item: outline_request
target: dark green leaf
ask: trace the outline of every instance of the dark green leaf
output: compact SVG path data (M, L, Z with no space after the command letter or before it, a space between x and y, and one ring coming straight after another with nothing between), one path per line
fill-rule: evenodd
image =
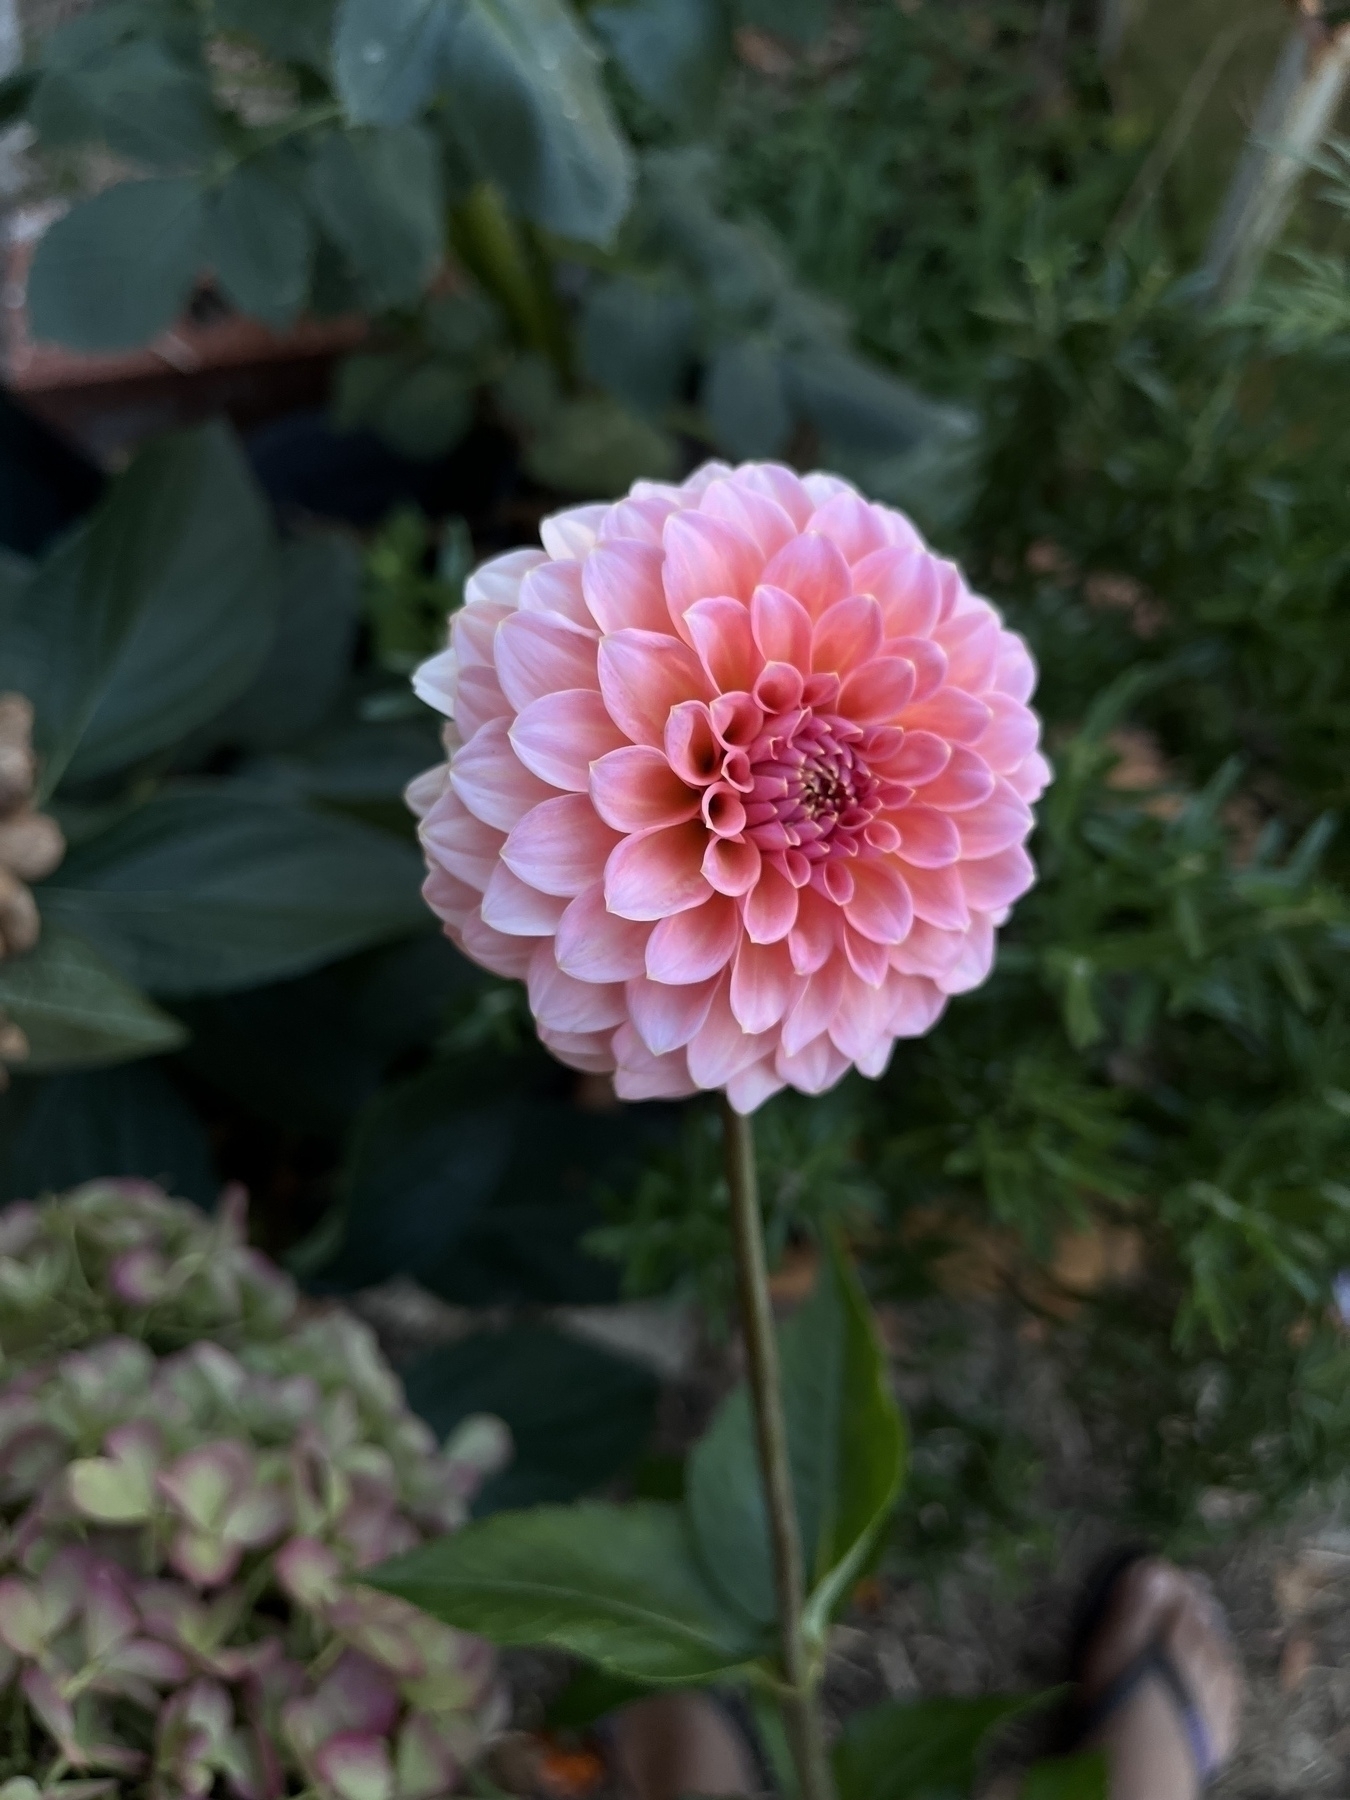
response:
M129 37L110 45L90 46L82 56L57 57L38 82L29 107L29 119L48 151L96 143L137 164L160 169L180 169L204 161L218 145L219 133L208 82L202 68L189 66L171 55L165 43L146 37Z
M702 398L718 449L737 459L776 457L782 450L792 429L792 417L784 392L780 353L763 339L744 338L721 345L710 362L703 385Z
M608 1714L648 1693L650 1689L644 1685L591 1668L582 1668L548 1707L545 1716L545 1729L551 1732L583 1731L596 1724Z
M338 91L349 118L358 125L399 125L414 117L429 101L445 76L448 49L458 9L456 0L339 0L334 41L334 70Z
M1110 1785L1108 1765L1104 1754L1100 1751L1038 1763L1029 1770L1019 1794L1019 1800L1109 1800Z
M256 166L245 164L235 169L212 199L207 220L207 256L227 297L241 310L279 329L292 324L308 297L316 232L308 212L293 189Z
M701 1574L680 1508L648 1502L622 1507L583 1503L495 1515L387 1564L363 1579L412 1601L440 1619L500 1644L552 1644L616 1673L641 1680L691 1683L710 1680L750 1664L765 1647L759 1635L717 1598Z
M527 449L524 466L538 481L569 493L618 493L640 478L665 479L676 473L679 452L670 437L606 397L594 396L564 403L552 414Z
M967 1800L977 1775L983 1742L996 1727L1041 1702L1038 1696L994 1696L976 1699L943 1699L884 1704L851 1717L832 1754L839 1800Z
M421 861L411 848L380 831L294 805L265 802L205 785L164 791L76 848L39 892L43 914L83 933L128 977L152 992L181 995L224 992L304 972L365 946L418 929L425 917L420 897Z
M101 670L101 694L66 771L69 782L98 778L163 749L208 719L244 690L264 660L275 629L279 565L267 506L232 435L219 426L163 439L145 452L117 490L100 529L90 534L82 569L87 605L104 605L103 594L123 582L133 586L136 619L118 651Z
M857 1576L898 1496L904 1465L904 1433L871 1316L855 1274L837 1249L830 1251L814 1296L780 1331L783 1384L794 1485L806 1561L809 1629L822 1638L833 1611ZM727 1596L753 1617L768 1624L776 1614L768 1531L747 1395L743 1386L728 1400L690 1459L687 1496L700 1550L713 1577Z
M627 211L633 183L632 157L613 120L600 82L597 54L561 0L464 0L452 44L447 90L451 121L476 168L500 185L516 208L532 220L564 236L603 244L611 239Z
M959 409L938 405L888 374L840 349L798 350L784 360L788 392L794 404L830 444L875 454L898 455L914 449L928 439L948 433L966 421Z
M88 1180L112 1177L133 1177L162 1183L171 1192L205 1206L213 1203L220 1187L204 1125L157 1065L144 1063L117 1069L18 1081L0 1103L0 1202L59 1191Z
M608 45L634 89L656 109L679 125L695 127L705 119L715 100L730 62L732 45L730 16L724 0L627 0L623 3L591 9L589 20Z
M351 266L365 304L376 309L408 305L418 298L441 258L445 236L444 201L439 157L432 136L420 126L409 125L392 129L329 133L322 141L310 171L310 194L322 224Z
M123 182L79 203L48 230L40 241L27 287L32 333L38 340L53 340L83 351L110 351L142 345L175 322L186 304L206 256L206 213L201 191L190 178L170 177Z
M812 42L821 35L829 21L831 10L831 0L735 0L741 21L754 27L806 43Z
M305 63L321 71L328 68L333 0L215 0L216 19L223 30L252 38L270 54L286 61Z
M659 418L680 396L693 358L696 309L690 297L677 289L659 287L626 276L596 283L587 294L581 321L581 347L587 374L616 399L640 414Z
M176 1049L187 1039L185 1029L122 978L79 936L47 921L36 951L0 962L0 1007L26 1034L31 1052L21 1068L33 1074L113 1064Z
M501 1417L511 1429L515 1453L509 1466L489 1483L474 1508L479 1514L548 1501L571 1500L596 1489L628 1468L640 1454L652 1429L657 1387L647 1370L576 1338L543 1327L526 1325L499 1332L482 1332L429 1353L402 1374L410 1404L443 1439L464 1418L479 1412Z

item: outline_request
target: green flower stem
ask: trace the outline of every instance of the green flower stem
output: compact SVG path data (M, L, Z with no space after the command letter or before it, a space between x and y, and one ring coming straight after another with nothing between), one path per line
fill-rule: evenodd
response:
M816 1675L803 1633L804 1573L800 1532L792 1481L777 1342L773 1323L752 1124L723 1100L726 1169L730 1193L739 1300L746 1349L749 1390L772 1545L785 1693L780 1702L797 1772L801 1800L832 1800L832 1785L816 1691Z
M537 239L511 215L497 187L486 181L478 183L451 214L451 241L463 262L503 309L520 344L548 358L566 387L572 385L573 373L568 332L551 285L546 259Z

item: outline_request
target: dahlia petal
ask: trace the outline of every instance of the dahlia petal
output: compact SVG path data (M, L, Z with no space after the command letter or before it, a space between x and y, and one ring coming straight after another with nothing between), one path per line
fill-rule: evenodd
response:
M627 629L603 638L599 649L598 672L600 689L612 718L634 743L661 746L669 716L675 705L695 699L709 699L712 689L697 657L684 643L655 632Z
M997 691L1018 702L1027 702L1035 690L1037 675L1036 665L1026 645L1016 634L1004 631L994 684Z
M631 1021L642 1043L654 1055L664 1055L687 1046L706 1018L721 977L715 977L701 984L684 986L657 983L643 976L627 982L626 997Z
M798 528L793 518L770 496L758 493L733 476L709 484L698 504L700 512L721 519L739 529L756 544L762 559L769 558L797 533Z
M796 922L799 906L798 888L771 863L764 863L756 884L746 893L741 910L746 933L751 942L761 945L773 944L787 937Z
M506 718L490 720L456 755L450 769L450 784L471 813L486 824L508 833L530 810L553 795L554 790L523 765L511 746Z
M481 601L472 605L466 605L450 617L449 642L464 669L474 666L494 667L494 644L497 627L514 613L515 606L488 601Z
M941 605L941 586L934 558L919 544L876 550L853 566L854 591L874 596L881 607L887 635L927 637L939 620Z
M849 967L868 987L877 988L883 983L890 969L889 947L863 937L845 921L841 933L844 951Z
M739 840L746 827L747 819L745 807L739 792L728 782L723 781L703 789L701 810L703 818L710 831L720 838Z
M971 859L983 859L1021 842L1029 832L1034 821L1030 810L1006 781L1000 778L989 798L973 809L955 816L954 823L959 834L962 856Z
M909 890L895 865L889 860L859 860L853 868L855 894L845 910L845 918L854 931L880 945L888 945L902 940L909 931L915 912Z
M730 1078L726 1088L727 1098L733 1109L744 1117L751 1114L769 1098L787 1085L776 1073L772 1056L766 1057Z
M992 715L988 706L980 699L948 686L922 702L913 702L907 707L903 721L905 728L930 732L952 743L975 744L988 725Z
M948 660L948 679L956 686L972 693L982 693L992 685L1000 650L1001 629L992 609L982 606L968 612L955 614L936 628L932 636L945 652Z
M758 463L744 466L736 471L737 484L754 492L763 493L776 502L790 517L797 533L804 529L816 508L799 475L785 465L773 463Z
M662 580L662 552L659 544L625 539L599 543L581 566L581 578L588 612L605 635L633 627L667 636L674 635Z
M968 905L978 912L994 912L1011 905L1034 885L1035 871L1030 857L1020 844L1015 844L987 858L963 861L958 867L961 886Z
M423 703L447 717L453 717L455 709L455 694L459 669L459 660L456 651L448 648L421 664L412 677L413 692Z
M1009 785L1018 796L1028 804L1035 803L1053 778L1053 772L1046 758L1038 752L1032 752L1019 767L1006 776Z
M901 857L904 862L923 868L940 868L956 862L962 851L962 841L956 824L949 815L920 804L914 804L893 815L902 837Z
M732 1011L744 1031L755 1035L768 1031L783 1019L793 992L794 977L786 944L758 945L742 938L733 968L729 996Z
M945 1009L946 997L934 982L918 977L906 977L896 994L889 1029L896 1038L910 1038L922 1036L930 1030Z
M936 985L943 994L951 996L971 991L987 979L993 964L995 948L995 939L992 921L987 916L978 915L973 919L970 931L963 936L960 956L949 969L936 978Z
M605 907L602 883L596 883L571 900L559 921L554 942L555 955L561 970L578 980L604 983L628 980L643 973L650 926L618 918Z
M455 720L467 743L487 724L495 718L510 718L514 709L506 699L494 669L483 666L461 668L456 686L455 705Z
M752 841L714 838L707 845L702 864L703 874L711 886L720 894L736 897L750 893L761 879L762 859L759 849Z
M915 669L915 684L910 704L914 705L927 700L939 691L947 677L948 667L946 654L938 644L928 637L888 637L883 640L882 653L909 661Z
M840 1002L828 1029L831 1042L852 1062L860 1062L868 1057L879 1040L888 1046L890 1040L889 1019L894 1007L894 990L890 987L889 970L880 984L868 984L851 970L845 971Z
M712 483L731 475L733 471L731 465L720 459L711 459L694 471L672 490L687 503L697 502ZM634 483L632 493L638 494L650 491L667 491L665 484L642 480Z
M663 536L665 554L663 580L671 616L678 624L689 607L698 600L723 595L748 601L764 560L750 536L724 521L698 512L674 514L666 523Z
M1040 736L1040 724L1035 714L1020 702L1003 693L991 692L982 696L992 715L990 723L977 741L980 756L997 774L1007 774L1018 767L1036 749Z
M755 647L748 608L741 602L727 597L716 597L696 602L685 614L686 628L715 692L750 689L765 660Z
M860 1052L855 1061L855 1065L860 1073L872 1079L878 1079L884 1074L894 1054L895 1039L892 1033L885 1031L873 1039Z
M520 590L526 573L546 560L545 552L537 548L521 548L496 556L478 566L467 578L464 591L464 605L469 608L485 602L513 608L518 604Z
M919 789L918 798L922 804L950 812L964 811L985 801L994 791L995 777L981 755L964 746L953 746L950 758L942 772L933 780L925 784L915 784Z
M623 833L642 832L696 818L699 812L699 794L683 783L660 751L649 746L625 744L597 759L590 771L590 795L596 811L606 823Z
M935 779L947 765L953 748L943 739L929 732L906 729L899 751L874 765L889 779L917 788Z
M804 689L803 677L798 666L785 662L769 662L756 679L752 692L752 698L766 714L774 715L792 712L800 705Z
M623 985L617 984L604 985L578 981L558 969L551 938L539 943L532 957L527 977L527 989L531 1010L539 1021L553 1030L564 1032L589 1032L617 1028L627 1017Z
M549 556L559 560L580 559L595 545L600 526L608 510L608 505L592 504L564 510L544 519L539 527L541 540Z
M829 608L815 623L811 652L811 668L815 671L833 671L843 677L877 656L882 640L882 616L876 601L868 596L854 595Z
M975 601L958 566L949 560L939 557L934 559L938 572L940 595L939 623L971 604L987 605L987 602Z
M716 989L706 1017L686 1048L690 1076L702 1090L721 1089L737 1074L753 1065L771 1049L770 1034L749 1035L742 1028L731 1009L727 982L724 977Z
M782 1049L790 1056L795 1055L829 1028L841 1003L847 966L843 956L833 955L820 969L806 977L798 977L798 986L781 1034Z
M903 944L893 946L890 952L891 971L910 976L923 976L933 980L954 966L959 959L969 919L967 914L965 923L960 929L942 930L918 918Z
M703 982L720 973L732 958L741 935L739 913L734 900L714 893L703 905L661 919L651 933L646 950L646 974L654 982L676 985L690 985Z
M568 902L559 897L543 894L520 880L504 862L498 862L482 895L481 914L484 922L504 935L536 937L553 936Z
M802 478L804 488L812 500L813 512L838 494L857 494L857 488L845 478L825 471L812 471Z
M584 689L565 689L545 695L525 708L509 727L509 741L519 761L541 781L565 790L583 792L590 787L591 765L625 744L625 737L612 720L598 691Z
M968 928L970 917L959 865L955 864L934 868L925 868L903 862L903 875L912 900L916 919L947 931L959 931Z
M567 794L546 800L537 806L514 827L501 850L502 859L522 881L544 893L572 898L601 879L608 858L621 839L598 816L587 795Z
M701 905L711 891L701 868L707 835L700 821L660 829L621 840L612 852L604 870L606 905L621 916L636 921L654 920Z
M848 564L839 548L821 533L808 529L790 541L769 560L758 577L763 583L784 589L799 600L814 620L835 603L848 597L852 590L852 579Z
M810 521L809 529L822 533L838 546L847 561L852 565L887 543L886 528L880 510L852 491L834 495L817 508Z
M465 922L459 934L459 940L466 953L476 962L504 979L525 980L538 940L505 935L488 926L475 911Z
M500 624L495 641L496 667L503 691L517 713L545 695L564 689L597 689L597 641L555 614L517 612Z
M553 561L539 565L527 574L520 588L519 609L522 613L537 613L556 616L589 635L596 636L595 624L584 597L581 565L571 561Z
M431 864L422 888L422 894L431 910L448 926L456 930L461 929L468 915L477 909L481 898L481 891L460 880L438 864Z
M827 900L811 886L798 891L798 915L787 939L794 968L798 974L811 974L822 967L837 948L842 922L837 907Z
M608 1074L615 1070L615 1060L611 1045L613 1033L609 1031L577 1033L558 1032L540 1024L539 1029L540 1040L555 1057L566 1065L585 1073Z
M642 499L626 498L609 507L601 522L599 537L601 543L624 539L660 546L665 519L678 509L679 503L674 495L652 495Z
M803 1093L817 1095L835 1085L849 1069L848 1059L834 1046L827 1034L822 1034L795 1054L787 1055L781 1045L775 1057L775 1070L784 1081Z
M445 791L449 781L449 766L444 763L439 763L415 777L404 790L404 802L419 821L427 814Z
M707 703L702 701L686 701L672 708L666 724L663 740L666 757L671 767L683 781L696 786L706 785L717 778L723 762L723 747L717 738Z
M915 689L915 666L906 659L885 657L868 662L857 668L844 680L839 700L839 710L858 724L883 723L894 719L906 705Z
M489 880L504 841L503 833L487 825L470 813L453 789L448 789L423 820L419 828L419 837L427 854L452 874L482 892Z
M657 1057L650 1053L633 1030L625 1024L616 1032L613 1041L617 1064L614 1080L615 1093L622 1099L630 1101L683 1098L696 1092L696 1086L689 1076L686 1057L681 1051Z
M803 672L810 670L814 627L811 615L796 597L780 587L762 584L757 586L752 597L750 611L753 636L767 662L788 664Z
M854 880L850 870L841 859L831 859L823 863L815 865L812 874L812 887L840 907L846 906L851 900L854 892Z

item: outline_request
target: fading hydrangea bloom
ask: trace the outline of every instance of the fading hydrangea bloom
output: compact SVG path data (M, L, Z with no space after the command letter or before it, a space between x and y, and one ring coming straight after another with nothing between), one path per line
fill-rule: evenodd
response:
M143 1183L94 1183L59 1200L0 1210L0 1621L0 1707L17 1698L30 1717L42 1778L64 1766L63 1800L134 1791L166 1800L228 1792L242 1800L273 1800L305 1789L328 1800L429 1800L458 1791L463 1770L502 1718L491 1650L350 1577L464 1521L475 1488L509 1453L505 1427L487 1418L468 1420L442 1450L413 1414L367 1327L338 1308L305 1309L289 1279L245 1244L242 1196L235 1192L213 1219Z
M543 1041L567 1064L614 1075L619 1095L635 1099L723 1088L744 1112L785 1086L817 1094L852 1066L879 1075L897 1039L927 1032L951 996L979 985L991 969L995 930L1035 876L1024 846L1048 772L1030 699L1037 675L1027 646L897 511L867 502L843 480L770 466L712 464L679 486L641 482L618 504L581 507L544 521L541 547L497 557L471 577L446 650L417 673L418 694L447 715L448 761L409 790L431 872L424 893L465 953L497 973L525 980Z

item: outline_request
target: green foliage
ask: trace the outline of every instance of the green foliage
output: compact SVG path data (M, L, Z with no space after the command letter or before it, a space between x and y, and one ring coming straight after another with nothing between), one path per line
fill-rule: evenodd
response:
M886 1704L852 1716L834 1750L834 1772L840 1800L967 1800L976 1778L984 1742L999 1726L1041 1702L1037 1697L994 1696L971 1700L942 1699Z

